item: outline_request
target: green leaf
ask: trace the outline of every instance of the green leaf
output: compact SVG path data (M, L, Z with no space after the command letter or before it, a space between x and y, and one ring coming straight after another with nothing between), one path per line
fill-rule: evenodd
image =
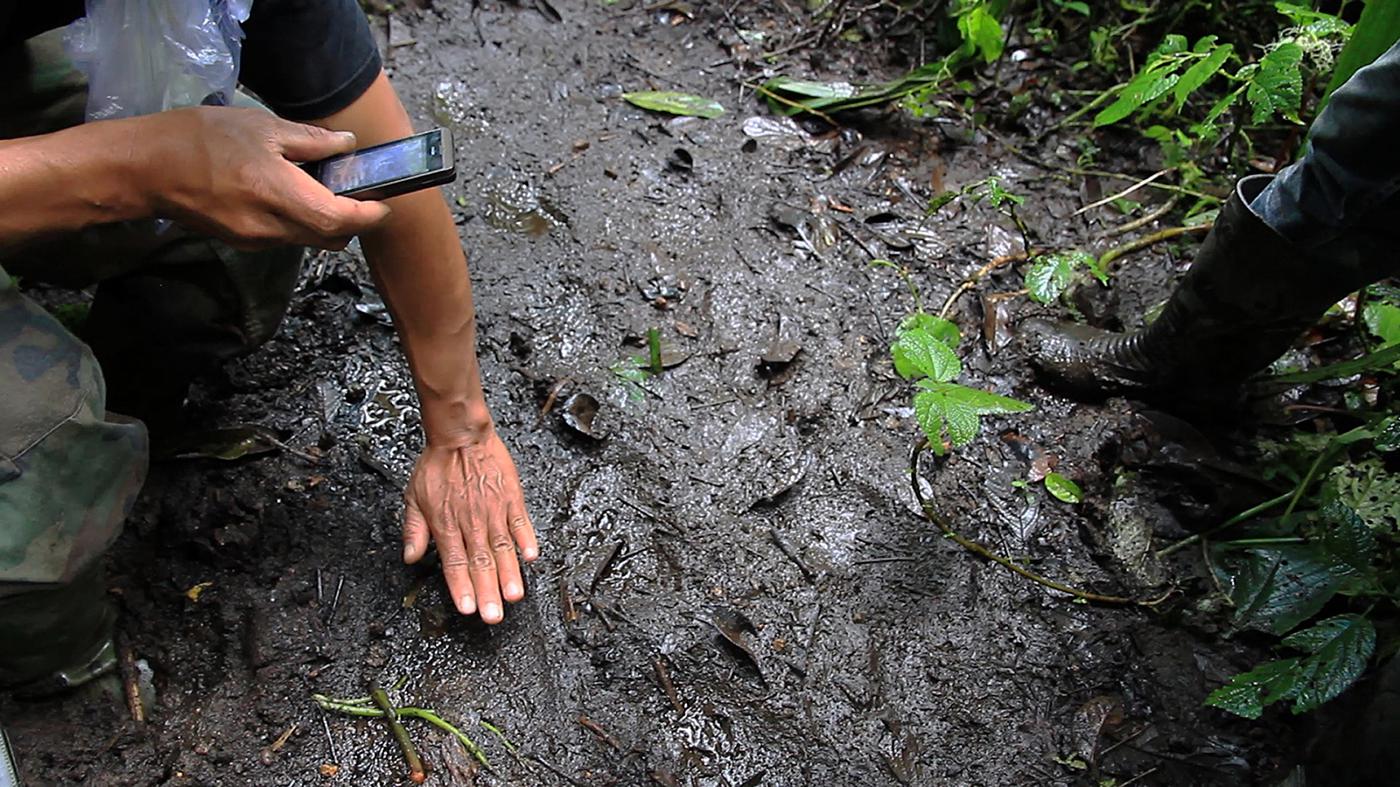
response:
M1304 52L1296 42L1285 42L1270 51L1261 59L1258 71L1252 76L1246 95L1254 110L1251 122L1258 124L1266 122L1276 114L1296 121L1302 93L1302 80L1300 65Z
M941 453L944 433L954 446L964 445L975 438L980 428L979 415L1023 412L1032 409L1032 405L1014 399L952 383L920 380L918 384L920 389L914 400L916 419L936 452Z
M724 114L724 107L713 100L690 94L671 91L645 91L624 93L622 97L630 103L644 109L686 116L694 116L712 119Z
M1310 653L1300 666L1300 674L1292 691L1294 715L1307 712L1338 696L1361 676L1374 652L1376 641L1375 627L1367 618L1359 615L1342 615L1327 619L1310 628L1291 635L1282 641L1282 645Z
M1298 676L1299 660L1295 658L1266 662L1247 672L1236 675L1225 685L1213 691L1206 699L1206 704L1249 719L1258 719L1266 705L1289 696L1295 691Z
M1365 304L1363 311L1363 320L1368 330L1385 344L1392 344L1400 342L1400 307L1389 303L1372 301Z
M1174 95L1173 112L1179 112L1192 94L1220 70L1223 65L1233 53L1233 45L1225 44L1216 47L1206 58L1198 61L1188 68L1174 87ZM1213 35L1206 38L1214 39Z
M1392 416L1383 420L1375 429L1374 447L1378 452L1392 452L1400 449L1400 416Z
M956 324L944 318L922 312L917 312L906 317L899 325L896 330L897 337L909 332L920 331L927 333L946 345L951 349L956 349L961 340L960 332Z
M992 63L1001 57L1004 44L1004 36L1003 31L997 19L989 10L986 3L979 3L958 16L958 28L964 42L964 50L970 53L979 51L986 63Z
M779 90L813 98L832 99L844 99L853 98L861 92L857 87L848 82L820 82L799 80L783 76L779 76L765 83L765 88L772 90Z
M1332 364L1307 371L1282 374L1270 378L1273 382L1289 384L1301 384L1348 377L1358 374L1391 370L1400 359L1400 343L1386 346L1359 358Z
M1096 115L1093 121L1094 127L1101 127L1115 123L1127 117L1138 109L1160 97L1173 88L1180 78L1177 74L1144 69L1122 89L1115 101Z
M1025 283L1032 299L1043 304L1053 303L1064 291L1072 279L1074 271L1080 267L1087 267L1095 271L1095 275L1104 274L1099 280L1106 281L1106 275L1096 259L1082 251L1072 251L1039 256L1028 268L1025 275Z
M1082 502L1083 496L1081 487L1070 479L1056 472L1050 472L1045 476L1044 481L1047 490L1056 498L1064 502L1074 504Z
M1323 531L1321 541L1323 552L1330 563L1334 574L1362 577L1370 576L1373 572L1372 565L1376 551L1376 539L1371 529L1352 507L1340 500L1333 500L1325 505L1319 513Z
M1351 509L1372 531L1387 535L1400 534L1400 475L1387 472L1383 463L1377 457L1358 462L1340 465L1329 471L1324 488L1324 499L1339 501Z
M1215 569L1230 591L1229 595L1236 609L1235 624L1240 627L1257 629L1282 635L1319 612L1343 584L1319 548L1309 545L1287 545L1272 547L1234 547L1226 543L1216 546Z
M916 330L900 333L891 348L891 354L897 373L909 380L927 377L939 382L947 382L956 378L961 372L961 364L957 356L951 348L929 331Z

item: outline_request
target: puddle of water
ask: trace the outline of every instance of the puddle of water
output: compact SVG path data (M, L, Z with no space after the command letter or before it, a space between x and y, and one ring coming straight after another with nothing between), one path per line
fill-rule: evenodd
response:
M538 188L532 184L518 181L507 184L494 184L486 190L483 217L490 226L511 232L532 236L546 235L553 227L565 224L563 215L540 195Z

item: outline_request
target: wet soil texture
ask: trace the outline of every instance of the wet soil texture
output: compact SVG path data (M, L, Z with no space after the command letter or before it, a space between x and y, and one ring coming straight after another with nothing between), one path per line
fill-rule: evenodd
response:
M400 563L400 487L421 441L409 379L390 325L357 252L311 256L293 309L276 340L196 387L190 416L203 424L260 423L298 452L159 465L111 561L124 643L151 667L156 698L150 722L130 722L122 701L87 695L3 708L30 784L382 785L406 782L408 766L379 721L321 714L310 694L358 697L376 680L400 703L433 708L481 745L491 765L483 770L443 731L406 719L436 785L834 785L1189 784L1250 784L1266 780L1290 745L1286 732L1201 707L1207 692L1260 654L1181 621L1204 588L1187 580L1175 601L1155 610L1086 606L967 554L920 517L909 490L910 386L891 371L887 350L895 326L915 305L903 281L872 258L903 264L931 311L980 266L1023 245L1013 223L986 205L954 204L928 218L928 198L995 174L1028 200L1020 209L1037 246L1089 247L1114 213L1074 214L1094 184L1029 164L955 113L924 121L876 111L835 132L779 119L742 82L759 78L763 43L797 20L778 4L436 2L434 9L375 17L393 79L419 124L454 127L461 175L449 192L473 266L484 382L498 426L518 461L544 552L504 624L489 628L450 611L436 569ZM1193 454L1162 434L1163 419L1124 402L1081 404L1040 389L1012 339L1016 318L1051 311L1016 295L1021 276L1007 265L960 299L950 314L963 326L964 382L1035 403L1032 414L987 418L980 438L925 475L941 510L966 534L1072 584L1146 598L1175 570L1133 561L1133 545L1185 534L1151 479L1189 477ZM1084 299L1091 320L1136 324L1186 258L1165 245L1123 262L1112 291ZM677 119L631 107L621 93L649 89L690 91L722 102L728 112L715 120ZM849 62L788 61L796 75L895 74L852 48ZM1084 504L1060 503L1033 481L1051 467L1085 487ZM634 373L649 329L658 329L671 366L653 377ZM1040 146L1043 157L1073 162L1074 138Z

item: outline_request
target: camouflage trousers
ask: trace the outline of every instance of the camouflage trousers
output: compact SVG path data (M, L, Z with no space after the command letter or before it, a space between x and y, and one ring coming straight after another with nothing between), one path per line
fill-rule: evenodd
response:
M191 375L205 365L249 351L275 333L288 304L304 251L290 248L248 253L153 222L98 227L0 254L0 644L0 687L22 683L84 657L84 649L106 638L111 624L100 576L101 558L118 534L144 480L148 461L147 434L143 423L108 412L108 394L144 386L175 386L182 393ZM49 33L10 51L0 51L0 139L50 133L83 122L86 82L63 55L59 36ZM73 288L96 288L81 340L20 290L19 280ZM27 650L7 643L34 643Z

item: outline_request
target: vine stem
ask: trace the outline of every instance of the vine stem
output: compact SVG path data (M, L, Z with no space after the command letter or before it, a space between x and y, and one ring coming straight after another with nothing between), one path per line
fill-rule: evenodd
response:
M406 731L399 720L399 713L390 702L385 691L376 685L371 688L371 698L382 712L381 716L385 721L402 752L409 766L411 780L418 785L426 781L426 772L421 760Z
M1166 557L1184 548L1252 518L1278 505L1288 501L1293 495L1293 490L1290 491L1252 507L1230 518L1224 522L1206 531L1189 536L1165 547L1156 553L1158 560Z
M1122 257L1151 246L1157 243L1185 234L1197 232L1208 232L1214 224L1202 224L1192 226L1172 227L1138 238L1110 249L1101 256L1099 262L1101 267L1106 270L1113 262Z
M1029 251L999 256L987 263L961 282L955 290L948 297L937 315L945 320L958 299L967 292L975 288L978 283L990 273L1012 263L1023 261L1044 253L1044 249L1034 248Z
M910 453L910 476L913 493L926 519L937 526L945 535L968 551L996 563L1021 576L1038 584L1069 595L1086 602L1110 605L1134 605L1154 607L1167 600L1175 591L1169 591L1158 599L1144 600L1101 594L1072 587L1048 578L1027 569L1010 559L992 551L980 543L958 533L935 509L931 501L926 498L921 487L920 459L928 444L927 438L921 438L914 443Z
M393 709L400 718L417 718L427 722L451 734L459 740L472 756L488 769L490 765L484 752L472 739L431 710L412 706L404 706ZM313 693L312 698L322 709L353 717L382 718L387 714L379 708L370 706L362 700L370 698L339 699ZM500 735L499 731L488 727Z

